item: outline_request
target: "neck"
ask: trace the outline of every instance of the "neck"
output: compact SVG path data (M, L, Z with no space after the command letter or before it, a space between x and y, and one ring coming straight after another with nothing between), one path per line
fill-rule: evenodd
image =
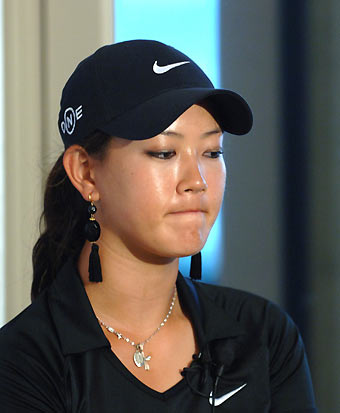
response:
M78 268L86 291L96 316L119 331L127 333L141 330L143 337L156 328L168 312L173 295L178 272L178 258L168 258L162 263L150 260L141 260L125 251L111 249L103 240L99 245L99 250L103 279L102 283L90 283L88 277L88 266L91 244L86 242L79 257ZM170 318L174 318L181 313L180 307L177 301Z

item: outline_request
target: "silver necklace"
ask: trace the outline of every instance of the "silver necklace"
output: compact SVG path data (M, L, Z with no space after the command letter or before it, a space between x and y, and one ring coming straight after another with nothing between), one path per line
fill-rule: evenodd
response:
M122 339L136 348L133 358L135 365L140 368L140 367L144 366L145 370L151 370L148 363L151 359L151 355L145 356L144 353L143 348L145 344L149 342L153 337L165 324L169 318L172 312L175 302L177 293L177 289L175 284L174 292L170 306L169 310L164 319L153 333L145 340L139 343L136 343L127 337L117 331L112 327L103 322L101 319L97 318L101 325L105 327L109 332L115 334L119 340Z

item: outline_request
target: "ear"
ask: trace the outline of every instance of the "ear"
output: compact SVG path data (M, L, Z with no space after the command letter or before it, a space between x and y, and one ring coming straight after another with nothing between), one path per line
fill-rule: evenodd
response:
M84 148L79 145L71 145L65 152L63 158L63 164L66 172L71 182L74 186L81 194L86 201L90 200L89 199L89 194L91 194L93 201L98 201L100 197L95 185L93 177L93 168L94 160L88 154Z

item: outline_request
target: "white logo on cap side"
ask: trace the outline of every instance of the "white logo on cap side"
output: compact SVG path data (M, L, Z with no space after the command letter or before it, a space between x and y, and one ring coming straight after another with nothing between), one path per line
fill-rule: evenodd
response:
M186 61L170 64L163 66L159 66L156 60L153 65L153 69L154 73L158 74L162 74L165 73L174 68L191 62L188 61Z
M78 120L82 117L82 105L81 105L74 110L72 107L68 107L64 112L64 119L62 123L61 121L61 128L63 133L67 132L70 136L73 133L75 128L76 122Z

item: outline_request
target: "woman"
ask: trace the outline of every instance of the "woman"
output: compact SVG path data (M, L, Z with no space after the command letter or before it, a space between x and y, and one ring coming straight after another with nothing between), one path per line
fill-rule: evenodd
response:
M153 41L135 40L103 47L80 63L64 87L59 118L59 129L66 149L50 173L46 187L44 213L46 228L36 244L33 253L34 278L32 286L32 304L0 331L0 402L3 412L211 412L316 412L303 344L295 326L285 313L267 300L244 292L185 279L178 271L178 257L192 255L191 278L200 278L200 253L221 207L226 177L222 146L224 131L240 135L247 133L252 127L252 115L247 103L234 92L215 89L204 73L189 57L166 45Z

